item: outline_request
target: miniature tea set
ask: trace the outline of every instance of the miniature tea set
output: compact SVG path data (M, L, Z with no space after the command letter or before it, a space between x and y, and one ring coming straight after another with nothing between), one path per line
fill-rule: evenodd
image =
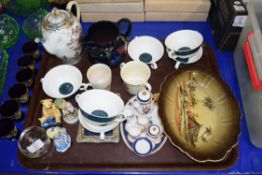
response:
M125 108L132 111L133 115L129 116L125 122L121 123L121 135L125 143L129 149L135 153L140 156L145 156L153 154L160 150L162 146L163 146L167 139L164 134L162 124L160 119L158 115L158 106L150 91L144 89L140 91L137 95L132 97L126 104Z
M78 121L85 129L94 133L98 133L101 140L105 139L105 133L114 129L120 125L120 129L122 138L127 147L138 156L144 157L155 153L160 150L168 138L177 147L188 155L192 159L200 162L209 161L220 161L220 159L209 157L199 159L190 154L192 150L182 148L173 138L180 139L177 135L177 128L170 129L166 121L167 120L177 124L181 130L179 120L173 121L172 116L182 115L188 115L189 119L195 113L191 111L187 114L183 114L183 108L176 109L175 114L170 117L166 113L175 105L163 100L175 95L167 86L175 86L166 79L161 87L160 100L159 104L156 96L152 94L152 87L148 82L151 75L151 71L150 66L153 70L161 68L158 64L165 52L164 45L157 39L151 36L144 35L136 37L128 43L126 40L131 30L131 22L126 19L122 19L116 23L109 21L100 21L91 25L87 35L82 40L82 28L79 22L79 11L77 3L70 1L67 6L67 11L54 8L44 19L42 30L43 36L43 44L47 52L55 55L65 63L70 63L56 66L50 69L41 80L43 90L46 95L54 99L42 99L41 104L43 105L42 114L38 119L42 127L46 129L48 137L53 140L57 152L66 152L71 147L71 137L62 126L63 120L68 124L74 124ZM176 62L175 67L179 71L180 64L189 64L197 62L202 56L203 52L203 37L199 32L192 30L180 30L172 33L167 36L164 43L168 57ZM133 96L125 105L120 95L111 91L112 74L111 70L116 66L120 67L119 75L124 83L118 86L124 86L127 92ZM72 65L80 61L81 54L87 54L95 64L89 67L86 73L88 83L84 83L81 71L77 67ZM132 61L122 63L122 54L127 52ZM74 107L71 102L65 100L73 96L78 108ZM73 5L76 6L77 13L76 17L70 12ZM127 26L124 33L119 32L122 26ZM189 104L193 103L190 98L184 97ZM162 89L166 89L173 95L164 95L167 93ZM204 99L208 102L203 102L207 107L210 102L209 99ZM193 121L190 120L190 127L195 126ZM109 32L106 37L102 37L106 32ZM182 105L180 102L176 106ZM203 137L206 133L201 133ZM188 141L193 138L187 138ZM78 90L84 91L79 93Z

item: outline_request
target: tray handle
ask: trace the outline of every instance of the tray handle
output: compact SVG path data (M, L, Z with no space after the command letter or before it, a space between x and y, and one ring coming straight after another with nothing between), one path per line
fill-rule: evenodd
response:
M248 40L245 40L243 45L244 53L248 68L251 80L253 87L257 90L262 90L262 80L260 80L257 74L256 68L255 66L253 57L252 52L250 48L250 45ZM249 32L248 35L248 37L251 37L253 34L253 32Z

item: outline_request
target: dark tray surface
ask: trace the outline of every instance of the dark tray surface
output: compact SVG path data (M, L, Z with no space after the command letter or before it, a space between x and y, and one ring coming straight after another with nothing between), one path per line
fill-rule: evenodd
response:
M21 164L28 169L47 170L102 171L165 171L188 170L205 170L224 169L228 168L234 164L238 157L238 147L234 148L227 158L219 162L214 162L198 163L190 159L167 141L160 151L155 154L145 157L139 157L128 149L121 138L119 144L111 143L102 144L88 143L76 143L76 136L78 128L78 123L70 126L63 122L63 125L67 130L71 137L73 142L71 148L65 153L57 153L53 147L48 154L41 158L35 159L28 159L18 152L18 157ZM29 106L28 115L25 122L25 128L34 125L40 126L37 119L41 114L42 105L40 104L40 100L49 97L45 95L42 89L40 79L45 75L48 70L57 65L62 64L60 60L49 54L45 54L42 59L41 67L40 67ZM174 63L165 53L164 57L158 62L158 70L151 70L151 76L149 82L153 88L153 93L159 92L160 86L167 75L174 71ZM184 65L180 66L202 65L219 75L217 64L212 48L208 45L204 44L204 52L202 58L196 63L189 65ZM132 96L127 93L119 74L120 70L119 66L117 66L112 68L113 77L112 80L112 91L121 94L122 99L127 102ZM81 71L83 76L83 82L87 82L86 76L86 72L91 63L89 59L83 56L82 60L76 65ZM68 99L76 106L77 106L74 100L74 95ZM126 55L124 61L125 62L130 60Z

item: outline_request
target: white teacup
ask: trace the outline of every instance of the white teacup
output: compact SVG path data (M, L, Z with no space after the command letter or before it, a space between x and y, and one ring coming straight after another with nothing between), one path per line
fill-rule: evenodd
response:
M53 98L66 98L74 94L76 91L80 89L85 90L88 86L87 84L83 83L82 82L82 75L80 71L77 67L71 65L63 64L64 65L60 65L56 66L49 70L41 80L43 91L49 96Z
M129 43L128 48L128 53L130 57L134 60L142 61L143 62L147 64L150 64L152 69L157 69L158 67L156 63L157 61L161 59L164 53L164 47L163 45L158 39L151 36L149 36L143 35L145 36L140 36L136 37Z
M135 95L136 94L141 90L146 88L147 89L150 91L152 90L151 86L148 82L149 79L151 74L150 68L144 63L139 61L131 61L127 63L121 63L120 68L121 68L120 75L122 79L123 80L128 92L131 94Z
M177 61L177 63L175 67L176 69L178 68L180 63L186 63L190 62L190 59L193 59L196 54L198 53L202 46L203 41L203 37L202 34L197 31L193 30L178 30L168 35L165 40L166 50L168 54L168 57L176 61Z
M86 75L89 82L88 86L89 85L91 86L95 89L103 89L110 90L111 88L112 77L112 73L110 67L105 64L99 63L92 65L87 71Z

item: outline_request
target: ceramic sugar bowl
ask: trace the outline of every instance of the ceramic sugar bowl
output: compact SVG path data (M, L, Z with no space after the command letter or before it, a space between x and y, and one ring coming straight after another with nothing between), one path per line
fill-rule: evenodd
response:
M75 64L81 59L80 55L82 51L82 46L81 42L82 38L82 28L80 22L80 12L78 4L74 1L70 1L67 5L66 10L62 10L54 7L52 11L46 15L43 21L42 27L42 31L43 39L36 38L35 41L37 42L41 41L43 45L47 52L56 56L61 59L64 63L71 64ZM75 16L71 13L71 9L74 4L76 7L77 16Z

